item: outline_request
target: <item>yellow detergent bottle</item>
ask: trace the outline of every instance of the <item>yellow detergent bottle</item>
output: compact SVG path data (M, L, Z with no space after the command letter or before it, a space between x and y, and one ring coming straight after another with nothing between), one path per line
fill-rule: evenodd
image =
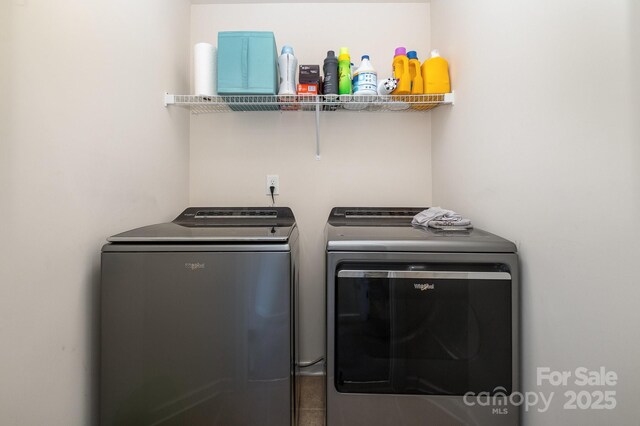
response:
M398 80L397 87L392 93L392 95L403 95L410 94L411 90L411 77L409 71L409 60L406 54L406 49L403 47L399 47L395 49L395 54L393 62L393 77Z
M406 54L409 60L409 73L411 77L411 94L421 95L424 93L424 89L423 80L421 75L421 71L420 62L418 59L416 51L410 51Z
M451 92L450 77L449 78L448 62L440 56L438 50L433 50L431 53L431 57L422 64L422 76L424 84L425 94L442 94Z

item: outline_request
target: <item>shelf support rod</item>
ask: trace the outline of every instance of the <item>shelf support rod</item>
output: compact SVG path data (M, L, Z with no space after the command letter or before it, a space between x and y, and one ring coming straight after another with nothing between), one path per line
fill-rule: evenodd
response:
M315 120L316 136L316 160L320 160L320 107L320 103L317 99L316 102Z

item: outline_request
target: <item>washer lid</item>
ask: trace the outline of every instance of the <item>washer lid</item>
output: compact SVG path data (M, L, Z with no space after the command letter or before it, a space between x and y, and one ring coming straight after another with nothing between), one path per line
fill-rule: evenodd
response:
M253 243L257 242L272 243L278 243L287 242L295 226L295 219L290 208L279 207L267 208L252 207L248 208L225 207L221 208L211 207L189 207L172 222L146 226L115 235L107 239L111 242L115 243L166 242L180 242Z
M327 251L402 251L425 252L476 252L499 253L513 253L517 251L515 244L505 239L480 229L448 231L412 226L411 221L413 216L426 208L339 208L332 209L327 225L326 233Z

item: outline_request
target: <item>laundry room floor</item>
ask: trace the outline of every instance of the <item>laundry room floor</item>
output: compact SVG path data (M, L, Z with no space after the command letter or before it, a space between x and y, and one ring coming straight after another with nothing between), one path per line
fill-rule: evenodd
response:
M323 426L325 423L325 410L323 376L301 376L300 413L299 426Z

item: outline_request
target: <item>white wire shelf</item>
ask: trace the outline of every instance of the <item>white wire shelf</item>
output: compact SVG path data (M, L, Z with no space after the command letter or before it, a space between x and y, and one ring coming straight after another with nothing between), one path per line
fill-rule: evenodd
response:
M165 93L164 101L165 107L172 105L190 109L192 114L218 113L224 112L251 111L285 112L296 111L303 111L315 112L316 159L320 160L320 112L352 111L369 112L418 112L427 111L441 105L454 105L454 93L426 95L388 95L384 96L370 95L342 95L338 97L332 97L320 95L253 95L219 96L178 95Z
M188 108L195 114L245 111L342 111L340 110L371 112L415 112L426 111L442 105L454 104L454 94L410 95L343 95L331 98L323 95L248 95L226 96L214 96L178 95L165 93L165 106L173 105Z

